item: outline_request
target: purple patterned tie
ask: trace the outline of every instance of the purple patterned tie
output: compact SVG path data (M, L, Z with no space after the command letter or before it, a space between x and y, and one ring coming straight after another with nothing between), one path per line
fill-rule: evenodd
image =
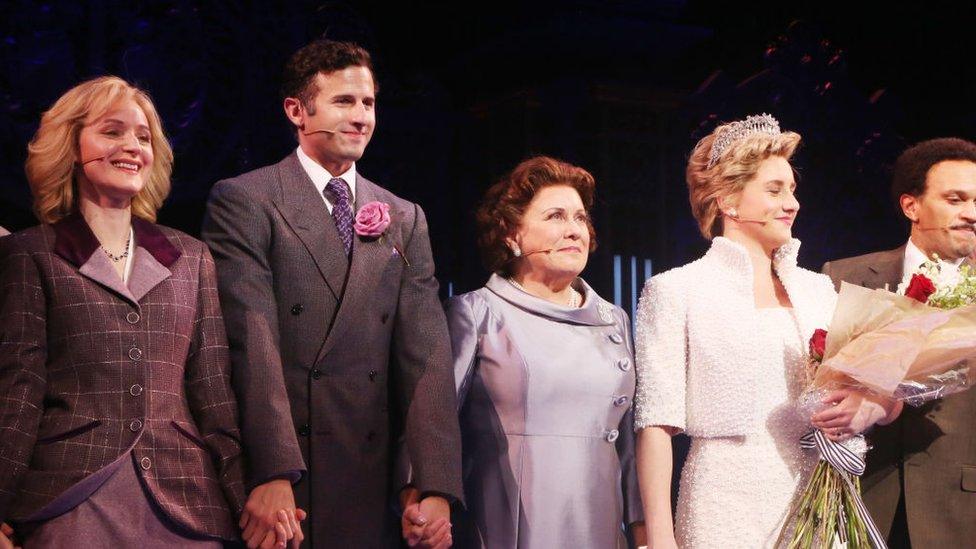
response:
M333 196L329 197L333 204L333 208L332 213L339 235L343 242L347 257L351 255L351 250L353 234L353 214L350 199L350 194L349 189L345 181L339 178L332 178L326 186L325 190Z

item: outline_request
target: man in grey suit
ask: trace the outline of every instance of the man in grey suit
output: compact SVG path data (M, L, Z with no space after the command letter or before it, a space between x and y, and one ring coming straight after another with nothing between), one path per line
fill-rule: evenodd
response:
M217 183L212 190L202 233L215 258L233 365L233 379L240 403L242 435L249 466L249 486L275 478L272 488L251 491L243 520L257 521L259 533L273 527L275 509L309 509L304 541L314 547L396 547L398 525L391 503L402 490L402 502L420 511L428 526L438 527L434 545L449 546L449 503L461 500L460 442L449 338L437 288L425 215L419 206L398 197L361 176L355 169L375 128L376 87L369 53L354 44L319 39L296 52L285 67L282 89L285 114L296 129L298 148L281 162ZM394 446L402 439L412 467L410 487L394 485Z
M868 455L867 470L862 481L865 500L879 527L888 534L890 547L941 548L971 546L976 538L976 391L971 390L916 408L906 406L900 417L890 425L876 428L869 436L874 448ZM922 263L936 253L943 269L958 269L976 249L976 145L963 139L945 138L921 142L905 151L896 161L891 193L912 226L909 241L899 248L826 263L822 270L839 286L842 280L871 288L888 288L892 291Z

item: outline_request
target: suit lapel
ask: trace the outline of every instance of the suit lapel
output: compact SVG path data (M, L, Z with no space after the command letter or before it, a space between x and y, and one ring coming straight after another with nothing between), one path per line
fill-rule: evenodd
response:
M867 266L867 272L865 272L865 278L858 282L863 286L869 288L885 288L887 284L888 290L894 292L901 281L903 276L903 265L905 253L905 246L880 254L880 258L874 263Z
M77 267L80 274L116 293L134 305L156 286L172 274L169 268L182 254L154 224L136 217L131 218L136 243L129 285L125 284L106 255L98 252L100 246L96 237L82 216L76 213L54 224L55 238L54 252Z
M130 291L114 268L113 264L105 254L99 253L93 253L84 264L79 267L79 273L84 276L111 290L132 303L134 305L138 304L138 300ZM133 267L133 274L135 271L135 264Z
M135 235L135 248L132 268L128 283L129 290L136 301L140 300L150 291L163 281L173 275L169 268L183 255L159 229L156 225L138 218L133 218L133 228Z
M352 258L349 275L336 318L325 342L317 357L317 361L330 351L336 341L340 339L347 328L361 318L368 305L371 293L377 290L385 265L392 256L393 246L389 237L373 238L365 238L354 234ZM377 200L374 184L357 175L356 195L354 212L358 212L362 205ZM392 225L397 221L397 212L391 210L391 226L385 233L391 233Z
M172 276L172 272L155 258L151 253L141 246L137 246L135 250L131 274L128 283L128 289L134 301L138 302L151 290L166 279Z
M336 300L342 301L349 266L349 262L345 254L344 247L332 217L314 184L302 167L295 152L277 165L281 195L276 201L276 207L311 255L316 265Z

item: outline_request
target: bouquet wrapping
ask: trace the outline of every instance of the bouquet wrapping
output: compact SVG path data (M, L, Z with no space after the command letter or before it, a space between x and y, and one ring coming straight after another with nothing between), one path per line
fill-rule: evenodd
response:
M810 342L809 384L798 405L807 418L823 408L822 398L828 391L845 387L862 389L915 406L969 389L973 382L972 368L976 362L976 277L965 265L957 272L945 273L937 258L922 265L909 281L899 286L897 294L881 289L872 290L846 283L842 285L829 331L817 330ZM813 430L800 440L801 446L819 451L820 460L805 488L794 503L777 545L794 548L850 546L884 548L885 543L861 500L859 478L864 470L868 446L863 436L856 436L840 443L830 440L821 431Z

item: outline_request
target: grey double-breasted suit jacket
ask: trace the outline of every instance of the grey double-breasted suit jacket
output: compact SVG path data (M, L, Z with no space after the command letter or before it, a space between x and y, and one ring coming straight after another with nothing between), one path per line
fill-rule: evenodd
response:
M250 467L249 484L308 471L295 486L297 504L311 512L305 530L307 544L316 547L379 547L397 543L399 529L389 498L401 488L394 485L392 445L404 439L413 465L412 482L423 492L435 492L461 499L460 445L447 325L439 299L425 217L420 208L357 175L355 210L374 200L389 204L392 221L381 238L355 236L349 261L330 212L294 152L280 162L216 184L212 190L202 234L216 258L221 300L227 325L236 392L241 406L242 436Z

